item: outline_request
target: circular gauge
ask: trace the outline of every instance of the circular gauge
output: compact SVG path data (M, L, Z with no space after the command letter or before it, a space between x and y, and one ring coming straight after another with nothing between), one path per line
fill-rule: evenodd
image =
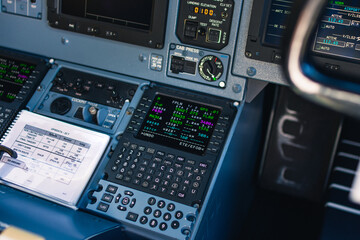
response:
M216 81L222 76L223 72L223 65L221 61L218 57L211 55L209 55L204 57L200 60L199 67L199 71L200 75L204 80L209 81Z

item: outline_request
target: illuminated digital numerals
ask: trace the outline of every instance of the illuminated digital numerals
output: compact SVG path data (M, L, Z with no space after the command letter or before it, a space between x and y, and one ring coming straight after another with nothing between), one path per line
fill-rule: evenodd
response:
M11 100L15 99L16 98L16 94L10 93L9 92L6 96L6 98L10 99Z
M208 132L209 130L209 128L201 126L199 126L199 130L201 131L205 131Z
M158 115L150 114L149 113L149 117L157 120L162 120L162 117Z
M194 7L194 13L197 14L202 14L212 16L214 15L214 10L206 8L196 7Z
M209 136L207 135L202 133L198 133L198 136L202 138L207 138L208 140Z
M159 123L157 122L152 121L148 120L147 119L147 123L155 126L159 126Z
M183 123L183 122L178 120L170 119L170 122L178 125L182 125Z
M186 117L184 115L176 114L178 113L173 113L173 117L181 119L185 119Z

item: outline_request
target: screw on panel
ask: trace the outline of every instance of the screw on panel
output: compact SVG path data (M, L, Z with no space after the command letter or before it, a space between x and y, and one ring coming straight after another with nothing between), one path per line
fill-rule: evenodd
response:
M176 49L176 45L172 43L171 45L170 43L170 50L175 50Z
M202 56L204 56L204 52L203 51L199 51L199 55Z
M43 86L39 85L41 86L38 86L36 90L39 91L39 92L43 90Z
M61 39L62 44L66 45L69 44L69 40L67 38L63 37Z
M222 81L220 82L219 83L219 87L224 88L226 85L227 84L223 81Z
M242 86L239 84L234 84L232 88L233 92L238 93L240 93L242 90Z
M248 51L246 51L245 54L246 57L251 58L252 57L252 53Z
M253 67L249 67L247 70L247 74L250 76L255 76L256 74L256 69Z
M146 61L146 56L142 54L139 55L139 60L142 62Z

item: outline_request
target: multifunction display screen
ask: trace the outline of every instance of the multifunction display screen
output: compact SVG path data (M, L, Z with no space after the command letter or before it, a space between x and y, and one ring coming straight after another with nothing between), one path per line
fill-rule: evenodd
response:
M269 10L268 17L265 28L265 32L263 40L263 43L275 47L280 47L281 42L286 28L286 22L287 18L291 13L291 8L294 1L288 0L271 0L271 4Z
M330 0L325 13L323 16L319 25L313 47L313 51L330 55L342 57L347 59L360 60L360 1L356 0L344 0L340 1Z
M16 97L19 93L23 86L26 82L33 71L37 65L34 65L14 60L5 58L0 56L0 101L13 102Z
M205 152L221 112L221 108L206 105L168 96L161 94L157 94L152 104L136 137L145 140L199 155L203 155Z
M153 8L153 0L82 0L61 0L61 11L63 14L96 20L102 22L107 22L139 29L149 30L151 23Z

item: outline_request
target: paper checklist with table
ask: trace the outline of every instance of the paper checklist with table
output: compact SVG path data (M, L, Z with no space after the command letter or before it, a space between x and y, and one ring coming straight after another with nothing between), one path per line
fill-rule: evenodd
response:
M105 150L110 139L108 135L100 133L27 111L23 110L19 114L8 131L1 140L1 144L8 147L17 152L18 157L16 159L4 154L0 161L0 179L4 183L69 207L76 208L77 203Z

